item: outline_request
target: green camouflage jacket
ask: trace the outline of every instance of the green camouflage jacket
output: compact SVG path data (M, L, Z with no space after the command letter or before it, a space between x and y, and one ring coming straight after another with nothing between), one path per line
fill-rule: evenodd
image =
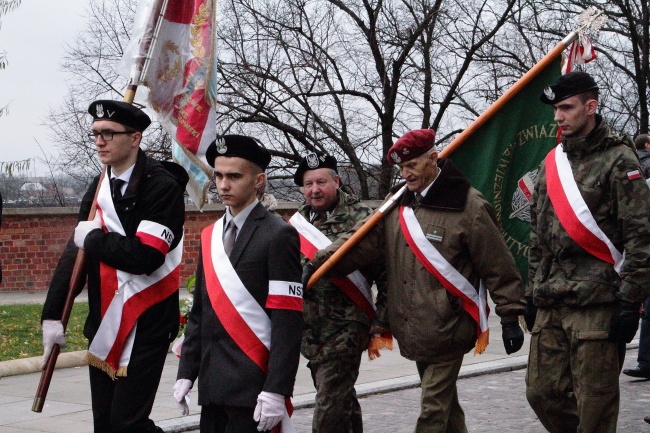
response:
M329 358L349 354L359 353L367 348L369 340L369 330L371 322L367 315L343 293L340 288L324 277L304 294L304 319L305 323L302 341L301 352L310 362L321 362ZM333 241L340 235L348 232L356 223L372 214L372 209L363 204L357 197L339 190L339 202L327 220L320 225L319 230ZM376 302L377 310L376 322L386 325L385 320L381 320L385 315L385 267L378 263L360 270L371 285L373 281L377 284L378 292ZM297 211L308 220L311 206L305 203ZM308 261L303 256L303 264Z
M585 137L562 140L570 162L573 174L581 194L600 228L621 252L625 249L625 258L620 276L612 265L593 256L578 245L561 226L547 193L545 164L541 164L531 204L531 227L529 266L529 282L525 296L533 297L537 306L561 305L572 306L581 306L614 302L618 298L631 302L640 302L650 294L650 226L649 222L650 202L650 191L643 178L634 175L635 170L639 170L639 162L629 140L614 135L607 124L598 115L596 128Z

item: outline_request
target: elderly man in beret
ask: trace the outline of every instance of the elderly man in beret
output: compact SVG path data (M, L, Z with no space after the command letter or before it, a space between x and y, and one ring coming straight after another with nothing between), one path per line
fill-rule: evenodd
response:
M562 141L541 164L531 203L531 231L526 321L532 334L527 375L527 398L544 427L551 432L616 432L619 406L619 375L624 359L625 344L630 342L637 332L641 302L649 295L647 283L650 279L650 191L644 181L631 140L616 135L598 113L599 88L593 78L585 72L572 72L558 78L556 83L546 88L540 97L542 102L553 107L555 120L562 135Z
M363 431L362 415L354 386L358 376L362 353L369 347L371 325L375 325L372 332L382 333L388 327L385 315L385 269L381 260L342 279L332 280L324 279L315 284L304 296L305 308L304 315L305 323L301 351L308 364L316 390L315 406L312 427L313 432L359 433ZM356 223L372 214L372 210L356 197L341 190L336 160L333 156L311 153L302 158L294 176L294 181L302 190L305 202L289 221L301 234L301 250L304 262L312 258L315 251L328 245L340 235L349 231ZM371 288L373 282L377 282L378 296L375 304Z
M94 432L163 432L149 418L170 343L178 333L180 270L184 217L183 192L189 177L181 167L171 162L159 162L148 157L139 147L143 132L151 122L148 116L139 108L121 101L99 100L90 104L88 111L94 120L89 137L94 144L100 161L107 166L105 176L94 179L82 201L77 226L61 257L53 276L42 313L44 353L43 365L49 356L54 344L65 345L65 339L61 319L77 249L84 249L86 258L83 274L87 276L89 311L83 334L90 340L88 357L94 428ZM87 220L97 190L97 212L94 220Z
M421 412L415 428L416 432L460 433L467 431L464 413L459 403L456 384L464 354L476 346L478 352L484 350L488 340L486 289L496 304L496 314L501 317L503 343L508 354L518 351L523 344L523 333L518 323L518 317L525 309L521 280L514 261L503 239L492 207L448 159L439 159L434 147L435 131L426 129L409 131L391 146L387 156L389 162L398 166L407 189L399 200L399 209L391 212L362 239L330 272L328 276L339 277L379 259L385 258L388 280L387 299L388 321L403 356L415 361L421 380ZM318 251L311 265L318 267L350 237L350 232L323 250Z
M202 232L194 298L182 348L174 394L182 414L188 414L185 397L198 379L198 402L201 406L200 429L202 433L221 433L226 432L249 433L271 430L280 423L282 431L290 431L291 423L288 413L299 361L301 336L303 328L301 270L298 232L293 227L268 211L256 197L266 181L265 171L272 155L253 138L239 135L225 135L212 142L206 152L207 162L214 167L215 181L221 199L226 208L224 216Z

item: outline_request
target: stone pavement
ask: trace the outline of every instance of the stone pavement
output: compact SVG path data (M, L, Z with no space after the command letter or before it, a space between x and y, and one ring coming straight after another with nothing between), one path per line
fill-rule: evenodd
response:
M465 412L468 431L486 433L541 433L545 432L525 398L525 368L513 371L465 378L458 381L459 400ZM364 422L364 430L371 433L412 433L419 411L420 388L413 388L399 391L376 394L360 399ZM643 417L650 414L650 381L634 379L621 374L621 407L617 432L650 432L650 425L643 421ZM295 412L292 418L298 432L310 432L312 409L300 409ZM635 367L637 350L628 350L624 368Z
M39 358L0 362L0 433L64 432L69 433L93 432L87 366L81 365L82 352L61 354L55 371L42 414L30 411L40 377L37 367ZM470 352L464 360L459 383L459 397L465 410L470 431L493 432L544 432L525 399L524 379L529 340L528 333L522 350L513 356L507 356L503 348L498 317L492 314L489 320L491 330L491 342L484 354L475 356ZM393 352L383 351L380 358L371 362L364 355L356 388L364 411L364 424L366 432L411 432L419 412L419 382L414 363L402 358L397 348ZM190 415L180 418L171 390L175 382L178 359L171 353L167 358L151 418L167 432L184 431L197 432L200 408L196 403L196 395L192 396ZM640 381L622 375L622 406L619 431L650 431L650 425L643 423L643 416L650 415L650 382ZM305 359L301 359L293 400L296 410L294 418L298 433L310 432L314 389ZM0 304L11 302L43 302L38 296L23 298L0 293ZM626 364L632 366L636 357L636 350L628 350ZM637 348L638 341L634 341L627 349Z

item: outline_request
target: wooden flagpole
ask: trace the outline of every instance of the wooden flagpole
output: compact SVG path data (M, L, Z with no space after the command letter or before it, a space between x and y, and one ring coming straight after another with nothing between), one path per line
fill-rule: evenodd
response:
M139 50L139 55L133 67L132 73L124 96L122 101L133 104L138 84L149 57L148 55L158 32L161 14L165 9L168 0L156 0L153 5L146 29L154 29L151 37L143 37ZM82 272L85 264L85 250L79 248L71 275L68 292L62 313L61 322L65 331L74 304L74 300L83 288ZM40 413L44 405L51 380L60 351L60 346L55 344L43 370L32 406L32 411ZM97 206L97 196L107 170L105 165L101 172L88 218L89 222L95 218Z
M599 28L603 22L602 12L592 9L584 12L579 19L585 17L577 29L568 35L552 49L524 75L516 82L484 112L477 118L447 146L439 153L439 157L446 157L452 153L469 137L474 133L537 75L565 50L578 36L585 29ZM367 222L362 226L320 267L312 275L307 285L307 289L311 288L315 283L329 272L345 255L355 245L378 223L395 207L397 200L406 190L406 186L404 186L379 208Z

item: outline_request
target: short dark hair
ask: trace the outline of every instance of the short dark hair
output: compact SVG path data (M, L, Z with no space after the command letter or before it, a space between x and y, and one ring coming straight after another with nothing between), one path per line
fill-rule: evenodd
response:
M650 135L648 134L640 134L636 136L634 140L635 146L637 150L641 150L645 149L645 145L650 142Z
M599 101L599 89L592 89L577 95L582 103L584 103L588 100L593 99L597 101Z

